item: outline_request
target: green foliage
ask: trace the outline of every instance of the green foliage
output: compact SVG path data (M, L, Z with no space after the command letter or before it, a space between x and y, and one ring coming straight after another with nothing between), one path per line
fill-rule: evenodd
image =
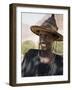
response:
M21 53L24 54L30 49L34 49L35 47L35 43L34 42L30 40L25 40L27 41L22 42L21 47Z
M63 54L63 41L58 41L60 42L56 41L53 43L53 52L60 54Z
M30 40L29 40L22 42L21 48L21 52L23 55L30 49L34 49L39 47L37 46L36 46L34 42ZM53 43L53 48L52 48L54 53L61 54L62 56L63 52L63 42L61 40L60 42L56 41Z

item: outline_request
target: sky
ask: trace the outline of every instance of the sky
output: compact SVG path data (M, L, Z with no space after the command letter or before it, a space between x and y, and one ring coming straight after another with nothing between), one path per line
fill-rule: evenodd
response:
M38 13L22 13L22 22L21 20L22 24L22 42L27 40L31 40L35 43L37 44L39 40L39 36L38 36L32 32L31 33L30 27L33 25L40 25L47 19L52 15L47 13L47 14L42 13L44 14L40 13L42 14ZM59 32L62 34L63 34L63 15L61 14L56 14L55 17L58 28L59 28L58 31Z

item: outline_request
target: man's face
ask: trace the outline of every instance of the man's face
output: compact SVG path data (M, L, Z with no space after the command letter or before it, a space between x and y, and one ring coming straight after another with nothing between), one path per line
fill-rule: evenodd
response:
M46 49L44 50L49 49L50 49L52 45L53 41L53 35L49 33L45 32L41 32L40 35L40 40L42 49Z

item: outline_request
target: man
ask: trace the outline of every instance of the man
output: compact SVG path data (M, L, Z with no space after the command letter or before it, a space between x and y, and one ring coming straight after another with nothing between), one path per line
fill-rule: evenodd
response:
M25 54L22 64L22 77L26 77L39 76L44 76L59 75L63 75L63 57L59 55L57 55L53 53L52 52L52 45L54 41L61 41L63 40L63 36L57 32L58 28L56 24L55 18L53 13L52 16L45 21L41 26L33 26L31 27L31 31L36 34L39 35L39 47L38 51L37 49L31 49Z

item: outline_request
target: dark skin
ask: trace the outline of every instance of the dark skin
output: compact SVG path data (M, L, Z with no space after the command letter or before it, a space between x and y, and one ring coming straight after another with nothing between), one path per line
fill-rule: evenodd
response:
M40 32L40 42L41 48L42 50L46 50L51 51L53 42L54 40L54 38L52 34L45 32Z
M52 45L54 41L54 39L55 39L51 33L45 32L40 32L40 47L42 50L46 50L47 51L49 55L44 57L40 57L42 58L40 59L42 63L49 63L50 62L52 58L51 53L52 55Z

